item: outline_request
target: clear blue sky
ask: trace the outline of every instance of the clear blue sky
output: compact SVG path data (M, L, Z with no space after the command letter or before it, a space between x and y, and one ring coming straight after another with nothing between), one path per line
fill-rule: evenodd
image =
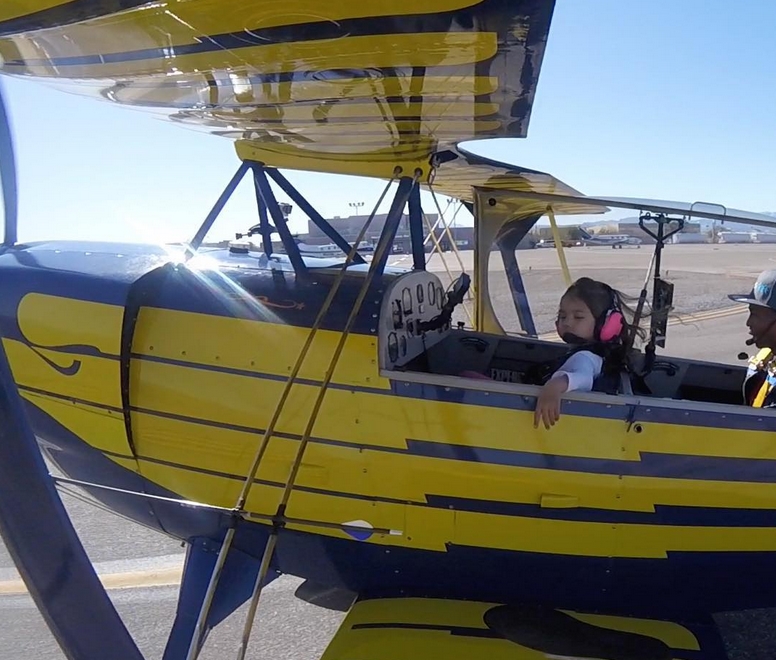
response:
M752 211L776 211L776 32L776 2L767 0L558 0L527 140L482 141L475 150L491 157L550 172L586 194L647 197L685 201L704 200ZM66 94L33 81L2 78L12 117L20 170L20 239L83 238L140 241L182 240L191 236L239 164L230 141L168 124L153 115ZM368 210L383 187L378 181L293 173L289 176L325 216L349 214L348 202L363 201ZM253 191L247 180L217 223L213 236L223 237L256 221ZM298 209L290 218L303 220Z

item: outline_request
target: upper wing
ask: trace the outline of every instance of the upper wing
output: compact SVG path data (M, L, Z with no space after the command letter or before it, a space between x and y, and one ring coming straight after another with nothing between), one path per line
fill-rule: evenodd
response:
M554 659L647 660L727 660L724 648L712 622L681 624L676 622L585 614L532 606L509 606L467 601L398 598L358 601L352 608L321 660L430 660L434 659L541 660Z
M171 0L151 3L138 0L105 0L99 3L58 0L19 0L0 4L0 54L4 73L53 80L77 91L126 105L158 109L175 121L230 137L292 147L309 155L366 157L379 153L400 160L408 153L430 154L465 140L486 137L525 137L555 0L287 0L278 3L265 0Z

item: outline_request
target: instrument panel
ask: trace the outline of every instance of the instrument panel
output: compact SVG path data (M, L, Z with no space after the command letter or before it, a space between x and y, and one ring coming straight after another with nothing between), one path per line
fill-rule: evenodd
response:
M450 330L449 324L437 330L420 331L420 323L429 322L440 313L445 300L445 292L438 277L425 271L415 271L398 277L388 288L384 297L380 315L379 340L381 368L391 369L403 366L443 339Z

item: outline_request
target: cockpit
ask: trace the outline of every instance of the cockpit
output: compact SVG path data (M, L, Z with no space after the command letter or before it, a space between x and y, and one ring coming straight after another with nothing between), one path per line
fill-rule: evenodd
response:
M415 271L397 277L386 290L380 315L379 344L381 370L390 379L422 378L441 383L455 377L457 386L486 389L496 384L510 384L527 393L534 393L551 365L557 365L569 351L567 344L525 336L511 336L465 329L463 322L455 324L450 313L460 303L469 276L460 277L447 292L435 272ZM742 404L741 392L745 368L678 358L659 356L649 373L640 377L623 369L619 379L595 386L593 391L604 395L633 396L733 404ZM643 366L644 353L634 352L636 372Z

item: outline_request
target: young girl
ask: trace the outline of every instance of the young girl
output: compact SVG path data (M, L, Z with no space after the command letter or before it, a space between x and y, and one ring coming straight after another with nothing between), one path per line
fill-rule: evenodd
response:
M605 355L619 352L633 327L625 319L623 310L630 311L623 302L623 295L606 284L589 278L580 278L565 293L561 299L556 324L558 335L568 344L583 346L588 345L590 350L583 348L574 352L550 378L543 387L537 401L534 423L536 429L541 421L548 430L559 420L561 395L569 391L591 391L596 378L602 373ZM621 353L620 360L625 358Z

